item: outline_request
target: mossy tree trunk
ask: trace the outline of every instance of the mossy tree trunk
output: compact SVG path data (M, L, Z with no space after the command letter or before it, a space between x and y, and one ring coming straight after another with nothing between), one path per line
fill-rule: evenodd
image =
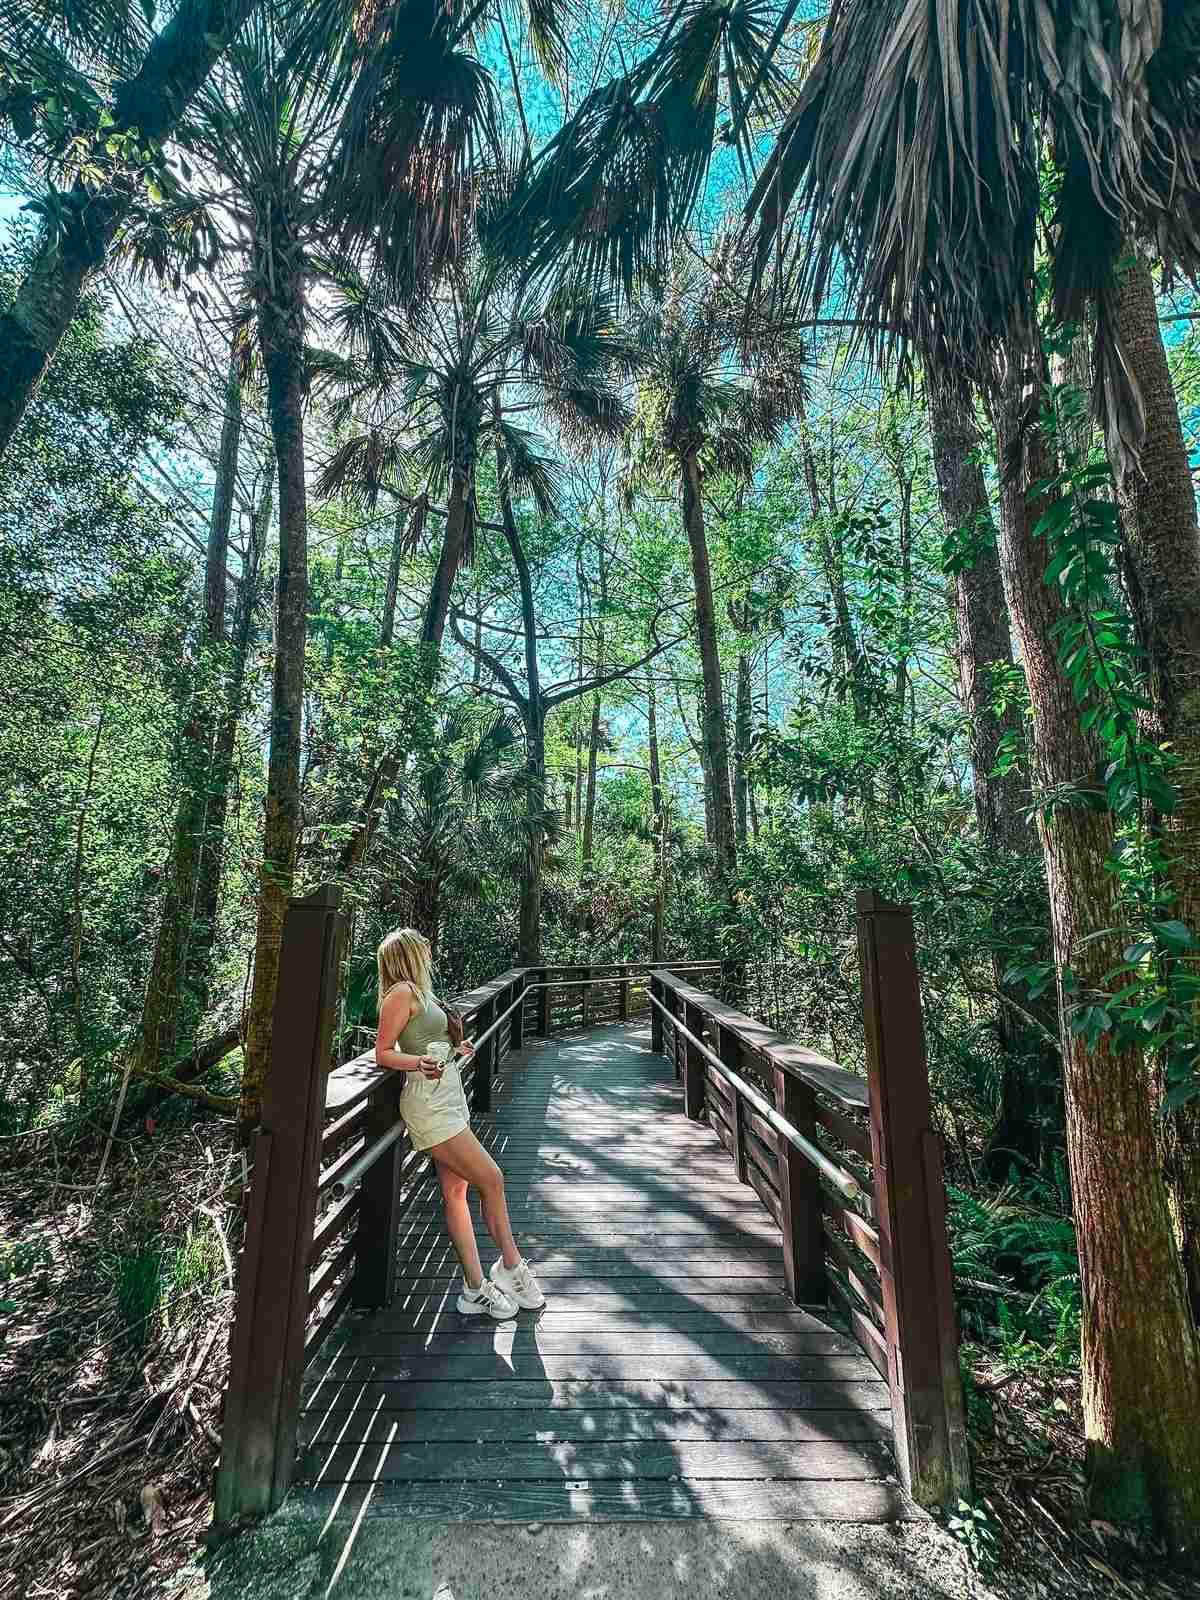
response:
M1200 941L1200 529L1197 524L1195 494L1177 401L1160 329L1153 278L1147 262L1135 253L1120 282L1118 309L1119 328L1131 373L1141 392L1146 424L1139 469L1128 473L1119 488L1119 500L1128 553L1127 570L1138 635L1148 664L1154 740L1168 745L1177 762L1171 776L1178 798L1174 811L1160 819L1174 900L1173 913ZM1194 1319L1200 1324L1200 1098L1160 1119L1161 1142L1173 1216L1183 1255ZM1200 1003L1193 1008L1196 1030L1200 1033ZM1195 956L1187 964L1195 972Z
M306 308L303 254L286 196L274 196L255 245L254 280L259 339L267 380L269 417L277 464L279 559L265 822L251 996L248 1011L240 1122L245 1136L260 1119L262 1089L269 1057L284 915L293 886L301 817L301 759L308 593L307 516L303 406L306 384L305 351Z
M1078 1242L1083 1305L1082 1349L1083 1405L1092 1513L1110 1520L1148 1520L1178 1547L1196 1548L1200 1535L1200 1357L1158 1156L1143 1058L1137 1050L1119 1048L1110 1035L1091 1046L1070 1028L1071 1008L1106 986L1107 973L1121 960L1120 919L1117 886L1108 865L1114 839L1113 820L1097 781L1097 750L1082 726L1071 684L1059 662L1055 631L1064 613L1058 591L1045 583L1046 552L1033 532L1039 509L1027 502L1027 486L1052 475L1053 462L1038 431L1019 425L1024 395L1020 378L1010 376L996 408L1007 511L1001 520L1001 563L1006 596L1030 687L1034 797L1073 790L1074 804L1059 803L1040 818L1059 991L1068 1157Z

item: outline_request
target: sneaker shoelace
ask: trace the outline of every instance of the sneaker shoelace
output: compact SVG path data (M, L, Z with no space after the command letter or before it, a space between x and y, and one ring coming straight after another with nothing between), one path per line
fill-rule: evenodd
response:
M503 1293L498 1286L485 1277L482 1281L478 1292L482 1298L490 1304L495 1305L499 1303Z
M514 1287L520 1292L525 1292L531 1285L532 1275L529 1264L522 1260L511 1272L511 1279Z

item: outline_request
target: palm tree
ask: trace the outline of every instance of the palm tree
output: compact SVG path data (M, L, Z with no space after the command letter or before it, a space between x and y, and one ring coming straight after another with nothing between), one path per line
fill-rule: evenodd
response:
M526 833L525 787L528 777L517 747L518 728L503 715L465 712L442 719L430 750L418 755L413 778L384 808L381 829L381 857L385 879L406 903L406 913L436 948L445 918L453 914L449 897L476 898L488 888L489 876L502 883L519 872L531 842Z
M1043 162L1049 148L1062 178L1049 243L1057 313L1077 320L1095 305L1098 387L1115 464L1135 456L1146 425L1118 325L1118 263L1126 236L1143 228L1191 270L1199 266L1200 149L1200 35L1191 5L1082 11L1072 5L992 7L981 0L920 8L897 0L844 0L830 16L821 50L748 203L760 277L795 283L818 305L834 284L870 330L869 344L920 358L935 380L965 375L984 388L998 428L1005 473L999 530L1004 587L1031 695L1033 762L1060 989L1061 1038L1069 1151L1085 1303L1082 1356L1092 1506L1100 1516L1146 1515L1181 1547L1200 1540L1200 1352L1158 1158L1141 1051L1106 1034L1094 1047L1070 1027L1072 992L1103 993L1122 958L1118 893L1107 868L1114 841L1113 819L1104 809L1054 800L1092 782L1100 751L1084 728L1056 643L1065 603L1044 580L1045 557L1026 489L1053 476L1053 459L1033 419L1044 383L1033 284ZM786 245L803 230L805 250L791 257Z
M477 472L489 450L494 457L503 534L512 554L521 590L527 640L533 641L532 598L513 502L527 493L544 516L558 508L560 470L547 441L525 424L529 411L549 422L577 449L620 436L630 417L611 381L611 308L604 294L583 294L567 283L539 293L527 283L507 284L488 271L477 249L469 247L424 303L398 309L390 273L368 280L343 272L334 288L339 298L330 319L348 347L347 355L323 354L316 363L321 381L338 395L334 419L353 423L353 431L323 469L317 491L347 493L371 506L384 488L411 504L411 521L394 546L394 559L417 548L436 516L431 501L445 495L444 526L421 634L434 659L440 649L457 573L472 558L477 519ZM535 647L529 695L523 705L529 779L527 824L537 833L544 810L544 708L537 680ZM401 769L398 751L385 751L379 760L361 818L342 864L360 859L374 829L374 816ZM542 851L536 839L522 881L522 949L535 948L538 937L533 907Z
M18 135L34 133L38 114L50 106L66 121L51 127L43 153L51 176L77 151L72 141L82 139L87 155L64 189L52 184L37 204L44 228L12 305L0 315L0 455L6 450L90 284L101 269L121 227L146 201L149 183L169 181L156 148L171 137L225 48L256 9L259 0L183 0L157 32L150 25L153 9L120 0L66 7L47 0L4 0L0 7L0 54L15 92L5 105ZM96 81L109 85L107 95L97 90Z
M681 514L690 549L703 688L702 744L713 787L714 845L722 878L727 887L736 869L736 844L724 694L704 510L706 480L723 473L746 479L753 471L755 447L778 439L785 424L796 417L803 405L806 352L790 318L770 313L746 317L744 287L728 245L720 245L712 264L679 257L661 296L636 301L624 333L642 392L643 439L678 478Z
M982 0L916 7L902 0L841 0L831 11L818 57L791 110L746 206L762 272L778 259L784 239L802 225L805 249L794 260L801 285L818 304L836 281L880 346L913 349L933 367L962 369L986 384L994 356L1035 346L1034 252L1043 197L1041 168L1048 152L1059 172L1048 248L1056 314L1062 322L1082 320L1095 308L1097 385L1115 461L1135 452L1143 427L1117 321L1118 269L1129 233L1145 232L1175 265L1200 270L1200 94L1200 33L1192 5L1082 10L1067 0L999 7Z
M1172 911L1195 938L1200 936L1200 538L1191 468L1161 331L1153 278L1146 258L1133 250L1121 277L1117 313L1122 342L1142 398L1145 428L1139 469L1126 472L1119 491L1135 623L1148 666L1154 740L1168 745L1177 761L1171 775L1176 797L1175 808L1161 819L1170 878ZM1200 1099L1194 1098L1163 1119L1164 1157L1176 1227L1180 1238L1194 1319L1200 1326ZM1173 1064L1176 1081L1195 1082L1195 1063L1185 1054ZM1200 1000L1193 1000L1193 1038L1200 1037ZM1194 962L1178 963L1188 973Z
M190 143L228 187L218 198L248 241L247 278L277 465L279 561L264 842L253 985L247 1020L241 1120L247 1129L256 1120L270 1042L283 920L293 881L300 826L300 771L308 597L306 457L303 416L314 365L309 337L308 283L331 252L357 249L372 230L385 236L392 276L403 279L405 254L426 275L452 260L472 197L464 175L488 126L487 96L462 91L487 79L475 61L454 47L461 24L433 0L410 0L370 15L334 4L312 8L286 33L270 17L252 21L232 48L219 78L199 99Z
M344 339L348 353L323 357L319 370L323 382L338 393L333 420L356 425L321 473L319 494L348 493L371 507L383 487L409 497L415 510L408 543L414 548L426 530L431 501L446 496L445 525L422 628L422 639L436 651L441 645L456 574L471 558L477 514L477 470L489 448L497 458L500 497L527 491L546 516L557 508L560 472L547 441L523 423L535 411L576 448L619 438L630 421L627 409L610 379L619 348L610 335L614 313L608 297L560 284L548 293L526 283L508 284L489 271L476 248L464 248L463 257L425 300L400 311L388 283L343 277L331 322Z

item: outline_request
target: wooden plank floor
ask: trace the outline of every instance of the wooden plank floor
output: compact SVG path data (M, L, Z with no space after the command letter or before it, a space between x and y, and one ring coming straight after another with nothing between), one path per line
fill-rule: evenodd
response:
M347 1321L308 1381L301 1427L304 1455L297 1493L317 1508L360 1505L372 1515L554 1520L719 1516L877 1521L918 1515L895 1483L887 1389L851 1337L823 1313L793 1307L785 1296L777 1227L706 1127L686 1122L671 1066L650 1051L648 1027L633 1023L537 1042L509 1060L492 1115L478 1120L476 1130L504 1168L515 1232L549 1299L545 1310L506 1324L458 1316L459 1268L444 1233L436 1182L424 1179L403 1219L399 1292L388 1311ZM497 1254L477 1222L485 1271Z

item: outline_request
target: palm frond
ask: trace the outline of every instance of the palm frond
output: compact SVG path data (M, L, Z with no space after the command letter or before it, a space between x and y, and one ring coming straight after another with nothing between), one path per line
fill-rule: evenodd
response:
M557 511L562 490L562 469L550 454L539 451L537 437L532 432L507 421L501 421L498 431L498 442L502 452L505 471L514 489L530 494L542 515L549 516Z
M399 299L415 299L443 267L462 257L474 203L475 167L480 154L495 142L498 130L491 78L480 62L453 47L453 18L436 0L400 0L375 14L361 50L359 68L347 100L325 199L329 217L344 247L352 251L371 244Z
M563 82L569 58L566 25L576 21L577 6L567 0L521 0L521 6L534 56L546 77L557 86Z
M87 76L133 76L141 65L153 35L157 9L153 0L4 0L0 7L0 39L10 60L36 72L43 82L63 81L81 89ZM116 105L119 113L121 92L129 87L125 81L117 85ZM196 0L191 0L193 9L199 10Z
M678 6L657 47L622 77L590 94L543 152L513 200L491 228L490 244L503 258L525 261L536 273L569 251L587 279L621 282L629 293L636 278L661 271L676 239L699 198L710 163L723 81L738 85L737 93L776 91L780 84L767 56L773 13L763 0L686 0Z
M405 452L396 435L377 429L372 429L352 437L339 447L324 465L314 486L317 497L323 499L338 494L370 511L375 507L381 490L398 486L402 480Z

